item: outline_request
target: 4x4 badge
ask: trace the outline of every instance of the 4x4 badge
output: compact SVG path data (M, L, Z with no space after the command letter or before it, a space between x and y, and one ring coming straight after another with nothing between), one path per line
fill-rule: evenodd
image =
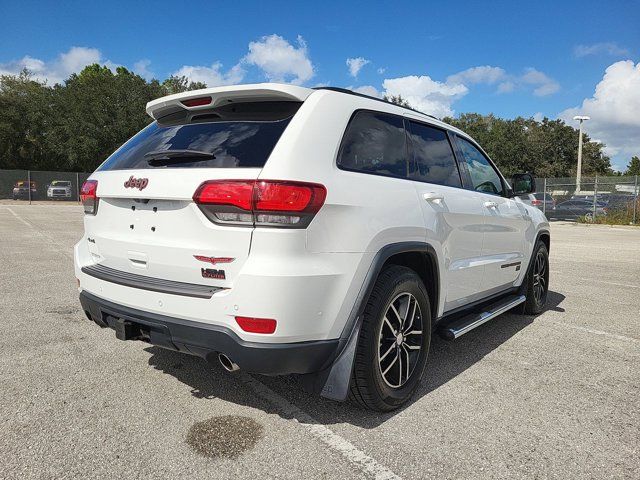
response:
M133 175L124 183L124 188L138 188L139 190L143 190L148 184L148 178L140 178L136 179Z

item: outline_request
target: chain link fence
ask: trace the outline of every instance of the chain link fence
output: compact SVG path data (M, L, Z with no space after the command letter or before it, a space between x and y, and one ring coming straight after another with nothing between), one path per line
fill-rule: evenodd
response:
M9 200L19 202L27 201L31 203L35 202L40 203L48 201L56 201L79 202L79 189L83 182L89 177L90 173L17 170L0 170L0 200Z
M540 208L549 219L625 224L637 224L640 219L640 204L639 200L640 188L638 176L599 176L595 177L582 177L579 186L574 178L536 178L536 193L518 197L524 202ZM37 203L58 201L79 202L79 188L91 173L15 170L0 170L0 200Z
M579 185L575 178L542 178L536 179L537 192L529 196L532 203L543 211L548 218L575 221L602 223L629 224L637 224L640 216L640 207L639 198L640 188L638 176L598 176L594 177L582 177Z

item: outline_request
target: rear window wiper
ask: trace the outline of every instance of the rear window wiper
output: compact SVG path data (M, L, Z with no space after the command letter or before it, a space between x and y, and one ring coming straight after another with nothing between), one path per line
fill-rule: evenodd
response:
M197 150L183 149L174 149L172 150L160 150L147 152L144 156L147 160L147 163L152 166L160 166L191 161L194 159L215 159L214 153Z

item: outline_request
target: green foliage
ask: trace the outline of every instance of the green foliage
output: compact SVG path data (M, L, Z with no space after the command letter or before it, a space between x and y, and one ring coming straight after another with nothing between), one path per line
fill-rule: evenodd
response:
M528 172L540 177L564 177L575 176L577 164L578 130L565 124L563 120L551 120L545 117L541 122L531 118L500 119L491 114L485 115L472 113L462 115L457 118L445 118L444 121L466 132L476 140L496 163L503 173L508 176L521 172ZM604 145L597 142L591 142L586 133L583 138L583 160L582 175L587 176L612 174L610 159L603 152Z
M640 158L637 156L633 156L630 161L624 174L627 175L640 175Z
M388 96L386 95L382 98L386 101L403 107L412 108L412 107L408 101L400 95L394 96L395 95Z
M178 77L172 75L163 82L162 81L162 86L167 94L183 93L182 92L206 88L206 84L202 82L196 82L190 81L187 77L183 76Z
M68 171L92 171L125 141L147 125L151 120L145 113L146 102L165 95L206 87L202 82L190 82L184 77L170 77L161 84L156 80L148 81L123 67L118 67L114 73L107 67L94 64L71 76L62 85L48 86L33 79L26 69L17 76L0 76L0 169L22 169Z

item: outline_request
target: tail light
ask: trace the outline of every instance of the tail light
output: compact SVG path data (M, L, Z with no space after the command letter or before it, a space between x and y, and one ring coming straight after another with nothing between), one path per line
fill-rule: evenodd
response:
M533 206L538 206L542 205L542 201L537 199L533 199L531 202Z
M215 223L232 225L301 228L308 226L315 215L323 205L326 197L326 188L318 184L302 182L263 180L218 180L205 182L199 186L193 197L194 201L208 218Z
M96 215L98 206L97 188L98 182L95 180L88 180L83 183L80 192L80 198L84 208L84 212L87 214Z
M273 319L265 319L259 318L247 317L235 316L236 321L242 330L251 333L270 334L274 333L276 328L277 322Z

